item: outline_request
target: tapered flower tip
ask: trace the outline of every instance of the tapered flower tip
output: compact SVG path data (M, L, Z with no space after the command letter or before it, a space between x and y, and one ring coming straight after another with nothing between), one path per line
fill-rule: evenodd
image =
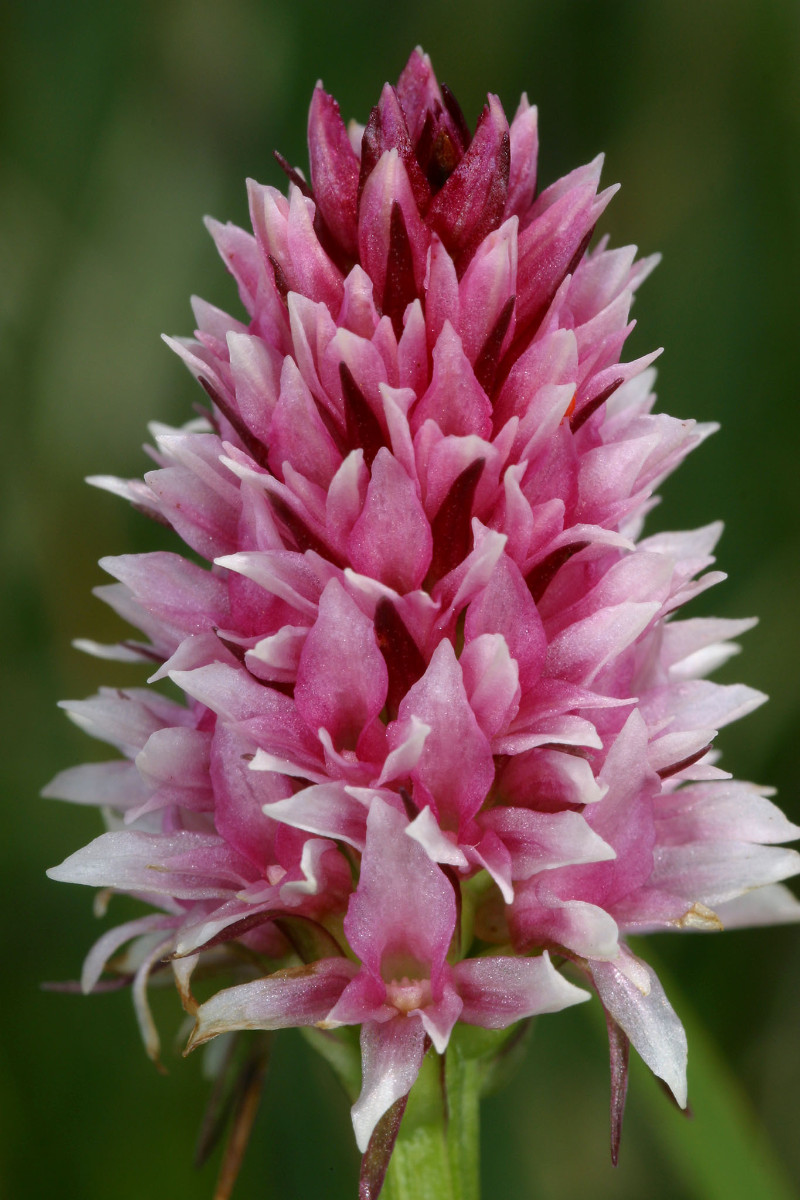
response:
M454 969L456 985L463 1004L460 1020L487 1028L502 1029L521 1019L550 1012L556 1012L592 998L590 993L568 982L553 966L548 952L544 951L539 958L486 957L461 960Z
M624 1032L652 1071L667 1083L681 1109L687 1105L687 1079L686 1075L688 1048L686 1034L680 1021L667 999L662 986L652 970L623 949L617 962L595 963L592 967L593 980L606 1010Z
M318 1024L326 1016L355 972L355 965L345 958L321 959L304 967L282 969L267 977L220 991L197 1008L195 1025L184 1053L188 1054L198 1046L222 1033L245 1029L273 1030L288 1027Z
M352 147L336 101L318 84L313 94L308 121L308 138L311 178L315 200L328 227L349 254L355 252L357 241L357 222L358 184L360 167L359 160Z

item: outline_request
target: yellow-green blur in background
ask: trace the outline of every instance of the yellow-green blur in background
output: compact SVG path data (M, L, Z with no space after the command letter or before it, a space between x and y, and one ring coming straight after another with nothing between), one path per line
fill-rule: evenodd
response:
M207 1093L200 1058L179 1058L179 1002L169 990L157 998L169 1074L160 1076L141 1051L127 992L85 998L40 991L41 981L77 978L84 953L105 924L93 918L90 890L47 882L43 871L101 831L98 814L38 798L38 791L56 770L105 752L70 726L54 705L59 697L83 698L102 684L139 685L143 670L82 657L69 646L75 636L115 641L121 625L89 592L104 580L97 557L169 546L168 536L117 499L84 486L87 473L141 474L146 421L186 421L201 395L158 335L192 333L191 292L239 314L235 292L201 224L204 213L246 224L245 176L284 186L272 149L305 167L305 120L311 89L320 75L347 115L364 121L385 80L396 78L414 44L422 44L474 123L488 89L512 112L522 89L539 105L543 183L605 151L604 182L624 185L601 222L614 241L665 254L635 305L631 357L664 344L657 389L665 411L723 425L671 480L650 529L693 527L723 517L727 527L718 558L731 579L694 603L693 613L762 617L722 679L743 679L771 694L771 703L721 738L726 764L739 776L777 785L788 815L800 821L800 660L798 266L800 195L800 5L794 0L410 0L402 4L308 0L8 0L0 10L0 381L2 392L3 731L0 1100L0 1194L18 1200L67 1195L85 1200L186 1200L212 1196L215 1166L192 1170L192 1147ZM691 1123L676 1114L643 1070L634 1069L619 1169L611 1169L607 1148L607 1069L604 1033L596 1004L539 1020L521 1069L506 1091L484 1104L482 1149L485 1199L606 1200L785 1200L799 1193L800 927L775 930L651 939L649 944L690 1033ZM346 1104L327 1068L291 1033L278 1037L265 1097L237 1192L238 1200L354 1200L357 1164Z

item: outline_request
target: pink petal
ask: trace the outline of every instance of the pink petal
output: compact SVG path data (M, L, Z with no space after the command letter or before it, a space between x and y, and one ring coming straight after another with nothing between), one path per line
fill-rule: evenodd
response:
M615 858L616 854L611 846L595 833L580 814L570 811L555 813L541 813L519 808L497 807L481 815L479 819L482 827L493 831L501 838L511 854L514 879L523 880L540 871L581 863L599 862Z
M186 709L158 695L137 689L101 689L97 695L83 701L64 701L59 704L76 724L92 736L108 742L117 747L130 757L135 757L155 731L169 725L191 724L192 716Z
M517 288L517 218L513 217L485 238L470 261L459 286L460 314L459 326L465 354L478 370L478 358L510 298L515 295ZM513 330L508 325L508 341Z
M419 1018L425 1032L430 1038L437 1053L444 1054L447 1047L452 1030L462 1011L462 1001L450 982L446 979L440 1000L424 1006L418 1010Z
M313 93L308 120L308 141L312 183L315 199L326 224L348 254L354 254L357 246L357 197L359 173L359 161L351 147L337 102L318 85Z
M540 748L511 758L502 770L498 784L503 794L512 805L541 809L546 803L548 811L557 811L568 805L596 804L606 793L609 787L597 783L589 761L574 754L554 749Z
M358 237L360 262L372 280L376 295L385 311L386 287L392 282L389 267L390 252L393 248L392 237L392 212L396 208L401 215L411 258L410 265L413 275L409 283L419 289L425 275L425 261L430 235L419 214L414 195L404 164L395 148L384 153L367 180L360 200ZM414 298L409 292L408 301Z
M246 425L261 442L268 443L271 416L278 399L280 386L281 359L274 346L258 337L245 334L231 333L228 338L231 371L238 409Z
M371 476L363 511L353 527L348 540L348 550L355 569L374 578L401 593L417 589L424 578L431 560L432 548L431 530L418 496L416 487L403 468L386 448L381 448L373 462Z
M428 55L417 48L412 52L406 65L399 77L396 90L407 122L411 139L415 144L419 139L428 112L433 110L437 104L441 107L442 96Z
M338 326L349 330L363 338L372 338L379 321L379 315L374 302L372 280L360 265L356 264L345 278L343 303L337 321Z
M434 235L431 240L426 276L425 315L428 344L433 350L447 320L456 329L460 328L460 305L458 276L452 259L445 248L440 238Z
M396 973L415 977L423 968L435 984L442 969L455 925L456 911L452 886L419 844L405 834L407 822L404 817L380 799L375 799L369 810L366 845L362 858L358 888L351 898L344 924L349 944L373 974L379 978L383 969L392 979ZM385 870L386 862L392 863L391 873Z
M412 777L415 781L419 781L434 799L440 822L461 824L471 819L482 803L494 777L494 765L488 740L480 728L468 701L461 670L450 643L445 640L438 645L425 674L410 690L400 706L399 722L390 732L390 745L398 745L399 723L415 716L431 728Z
M216 829L226 841L258 867L264 870L273 859L274 828L262 811L264 806L290 794L291 786L286 778L277 774L259 774L249 770L249 757L252 752L252 744L222 722L217 722L211 749L211 780L214 786L216 800L214 817Z
M536 186L538 147L537 108L530 105L524 92L510 127L510 165L508 191L505 210L506 217L516 212L520 217L526 216L534 198Z
M498 562L484 590L468 609L465 626L465 636L468 642L482 634L501 634L518 666L520 686L526 690L532 687L538 679L544 664L547 647L544 629L536 606L518 568L507 555L503 555Z
M510 155L509 130L503 109L497 97L490 95L481 115L472 140L461 162L432 201L426 218L451 253L465 263L486 235L499 224L505 206L508 190Z
M89 994L99 980L108 961L125 943L142 934L163 930L175 924L175 918L162 916L158 914L152 914L125 923L107 931L95 942L84 961L81 976L81 989L84 994Z
M743 892L779 882L800 872L800 853L783 847L762 846L726 840L694 843L684 846L656 847L651 884L713 908L718 904L734 899Z
M515 887L515 897L510 916L516 944L524 946L552 943L562 945L580 956L594 960L608 960L616 958L619 951L617 923L602 907L580 900L562 901L540 886L534 878Z
M247 879L240 870L247 865L216 836L185 831L169 835L145 833L134 831L105 833L66 859L62 864L49 870L48 876L56 880L186 899L201 899L227 896L230 889L239 889Z
M364 846L368 807L364 800L353 795L352 790L340 783L328 783L303 788L295 793L265 804L263 811L268 817L308 832L343 841L361 850Z
M352 451L344 460L331 481L326 502L326 525L334 543L344 549L348 537L363 508L370 476L364 461L364 450L360 448Z
M225 626L229 620L228 596L224 581L218 576L172 553L157 551L149 553L104 558L99 561L102 568L126 585L147 611L186 633L195 633L215 625Z
M279 400L273 412L268 439L270 447L270 460L277 474L281 474L285 460L308 478L326 488L341 464L341 455L319 414L317 407L293 359L286 357L281 375Z
M263 269L260 255L253 235L230 223L224 225L208 216L205 223L208 230L214 240L223 261L237 282L240 297L245 307L250 313L254 312L259 289L259 284Z
M198 1007L196 1023L186 1049L186 1053L221 1033L244 1029L274 1029L315 1024L323 1020L356 970L355 964L344 958L321 959L305 967L280 970L266 977L220 991Z
M430 187L423 174L413 148L406 117L397 92L391 85L385 84L378 104L373 109L363 134L361 150L361 179L362 185L374 169L384 152L394 149L398 151L405 167L420 211L425 211L430 199Z
M412 429L416 432L428 418L435 422L443 434L467 435L473 433L488 439L492 430L492 408L489 399L477 380L462 347L461 340L448 320L446 320L433 351L433 371L430 386L414 408L412 416Z
M635 1048L653 1072L667 1083L680 1106L684 1108L687 1102L686 1068L687 1052L686 1035L655 974L645 963L632 959L646 976L639 987L613 962L593 963L591 967L592 977L604 1006L630 1039ZM622 965L634 957L622 948L621 953Z
M325 728L340 747L352 748L367 725L378 715L386 699L388 680L386 665L377 644L373 625L334 578L327 585L320 599L318 616L305 641L298 666L295 699L299 711L311 729Z
M560 677L578 683L590 684L603 667L618 656L645 630L659 610L660 604L656 602L625 602L610 608L600 610L591 616L576 622L554 638L548 648L545 671L549 676Z
M380 776L376 783L378 787L388 782L408 776L417 765L431 728L412 714L405 728L399 726L393 738L394 747L386 757Z
M425 1032L418 1018L398 1016L382 1024L371 1022L363 1024L361 1035L362 1065L362 1091L351 1111L357 1145L362 1154L366 1152L372 1132L380 1119L393 1103L409 1092L418 1075L424 1053Z
M511 657L505 638L499 633L485 633L470 641L462 653L460 660L465 687L470 705L484 734L490 739L505 729L516 714L520 695L518 664Z
M69 768L57 774L41 793L43 797L69 801L74 803L112 807L118 810L137 807L147 799L148 790L132 762L116 760L105 763L91 763Z
M438 863L465 869L469 866L469 861L454 839L453 835L448 836L439 826L430 808L426 806L406 827L406 834L421 845L432 862Z
M701 840L715 840L751 841L758 843L779 843L800 838L800 828L789 821L777 806L765 797L765 790L750 784L731 781L688 786L658 798L655 814L660 845L683 844Z
M453 969L454 982L463 1004L460 1020L486 1028L503 1029L521 1019L548 1012L555 1012L589 999L591 994L571 984L552 966L548 952L544 951L541 956L532 958L488 957L461 960Z

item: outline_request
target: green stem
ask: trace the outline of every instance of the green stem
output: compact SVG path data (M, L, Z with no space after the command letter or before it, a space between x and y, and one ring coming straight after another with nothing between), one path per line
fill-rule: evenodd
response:
M451 1044L446 1055L442 1072L442 1060L431 1051L426 1057L419 1078L411 1093L394 1149L381 1200L480 1200L479 1159L479 1100L483 1067L478 1059L465 1056L457 1045Z

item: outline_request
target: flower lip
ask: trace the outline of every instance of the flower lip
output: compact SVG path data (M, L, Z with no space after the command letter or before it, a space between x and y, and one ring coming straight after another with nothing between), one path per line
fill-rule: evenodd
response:
M416 982L430 980L430 967L425 965L413 955L403 948L385 950L381 960L381 976L388 986L408 985L410 980Z
M387 1003L393 1006L399 1013L408 1013L430 1005L432 998L430 979L413 979L403 976L400 980L395 979L386 984L386 997Z

